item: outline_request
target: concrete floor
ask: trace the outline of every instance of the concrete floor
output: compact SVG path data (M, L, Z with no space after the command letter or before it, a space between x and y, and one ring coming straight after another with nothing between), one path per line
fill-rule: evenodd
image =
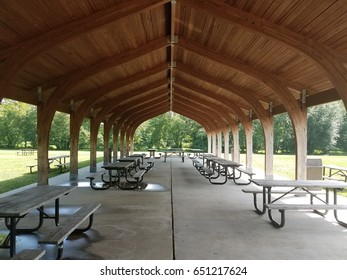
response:
M165 164L162 160L156 160L154 168L145 175L144 182L149 186L144 190L122 190L113 188L103 191L96 191L90 188L85 177L89 175L88 168L80 170L79 188L61 200L62 215L75 211L77 206L94 201L99 201L103 204L96 212L92 229L81 235L72 235L64 244L63 259L96 260L100 259L119 260L247 260L318 260L347 260L347 229L336 224L330 215L324 218L308 212L288 212L285 228L276 229L270 225L267 215L260 216L254 212L252 195L243 193L244 186L237 186L230 182L224 185L212 185L193 168L191 160L186 158L183 164L178 157L172 156ZM37 234L19 236L17 244L18 251L24 248L38 248L37 239L53 225L53 221L47 220ZM50 184L67 184L68 173L50 180ZM42 259L55 259L55 247L41 245L48 251ZM0 259L8 258L8 250L0 250ZM0 220L0 233L6 232L3 222ZM33 221L35 215L28 215L28 224ZM103 171L101 167L95 176L99 179Z

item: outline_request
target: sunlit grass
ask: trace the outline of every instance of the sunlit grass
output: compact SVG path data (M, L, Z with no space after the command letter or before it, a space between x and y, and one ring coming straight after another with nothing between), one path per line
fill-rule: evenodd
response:
M0 193L2 193L11 190L37 182L37 167L34 167L33 172L34 173L30 173L30 169L26 166L28 165L37 163L37 154L27 155L17 155L18 150L0 150L0 168L1 172L0 175ZM79 159L79 168L81 168L89 165L90 159L90 155L89 151L79 151L78 157ZM49 151L49 156L64 155L69 155L69 151L58 151ZM50 178L62 174L58 172L58 169L53 169L49 175ZM101 161L102 159L102 151L97 153L98 159L96 160ZM65 172L69 172L69 168L63 171Z

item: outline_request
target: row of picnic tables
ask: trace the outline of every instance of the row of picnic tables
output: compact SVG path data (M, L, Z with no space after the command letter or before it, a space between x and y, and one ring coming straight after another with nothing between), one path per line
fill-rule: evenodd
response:
M235 184L242 185L249 184L249 182L242 182L237 180L241 178L241 173L247 173L251 177L255 174L252 172L244 170L246 169L241 169L242 164L234 161L225 159L212 154L202 154L200 157L202 158L202 162L196 158L192 157L193 166L207 179L208 179L211 184L215 184L220 185L225 184L230 178Z

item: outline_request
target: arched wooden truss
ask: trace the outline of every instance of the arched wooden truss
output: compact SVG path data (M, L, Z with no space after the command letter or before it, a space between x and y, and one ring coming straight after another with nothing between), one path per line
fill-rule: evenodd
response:
M318 1L314 0L223 0L107 0L11 1L0 1L0 99L8 98L36 105L38 109L38 136L39 184L46 184L48 180L48 137L52 120L57 110L71 114L71 178L77 176L77 159L78 133L82 122L86 117L91 119L92 168L95 167L96 135L101 123L104 123L106 148L111 130L115 134L113 148L131 145L136 128L144 121L169 111L177 112L198 122L205 128L210 140L232 133L234 140L233 158L238 157L238 124L243 125L247 141L247 165L252 166L252 119L259 119L264 129L266 152L266 175L272 175L273 125L273 115L287 111L293 123L296 140L296 178L306 178L307 107L341 99L347 104L347 2L343 0Z

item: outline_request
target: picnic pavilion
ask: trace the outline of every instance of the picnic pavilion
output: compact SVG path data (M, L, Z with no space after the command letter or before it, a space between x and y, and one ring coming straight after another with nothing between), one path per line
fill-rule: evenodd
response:
M252 120L259 119L264 130L266 151L264 172L266 176L273 176L273 143L274 136L273 121L274 115L285 112L289 114L294 130L296 142L296 179L306 179L307 107L341 99L347 106L347 4L345 0L314 1L284 0L223 0L109 0L59 1L38 0L34 1L0 1L0 100L7 98L36 105L38 126L38 185L48 184L48 141L52 119L57 111L65 112L71 116L70 180L78 179L78 136L82 121L90 118L91 170L96 170L96 134L102 123L104 131L104 162L115 160L118 149L123 155L133 151L133 137L137 127L146 120L170 111L183 115L198 122L206 131L209 141L209 151L220 155L222 146L229 147L228 136L231 132L233 139L233 149L225 152L225 158L239 159L238 137L240 124L244 128L247 146L247 167L252 167ZM109 158L108 148L113 147L114 160ZM109 141L112 132L114 136L113 144Z

